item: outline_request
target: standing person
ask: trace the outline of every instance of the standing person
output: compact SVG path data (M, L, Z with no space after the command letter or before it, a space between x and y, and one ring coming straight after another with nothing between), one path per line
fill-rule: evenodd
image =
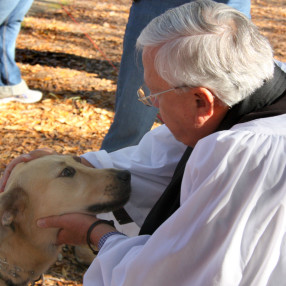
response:
M131 183L132 191L130 201L124 206L127 212L141 228L139 236L128 237L119 232L106 221L99 221L92 216L80 214L70 214L45 218L38 220L38 227L53 227L58 229L58 239L54 243L82 244L88 241L91 247L98 246L99 253L84 276L84 286L134 285L139 286L218 286L271 286L284 285L286 268L286 123L286 74L274 63L271 45L252 22L240 12L226 5L207 0L198 0L173 9L154 19L142 32L137 42L138 49L143 50L144 80L150 91L146 94L143 88L138 89L138 99L146 105L158 107L165 124L147 133L137 146L132 146L109 153L104 150L82 154L82 163L91 167L128 169L132 175ZM18 157L9 164L2 179L0 190L4 188L8 176L15 164L49 154L44 150L36 150L29 154Z
M21 73L15 61L16 40L21 28L21 23L32 4L34 0L0 0L0 103L6 103L12 101L18 101L24 103L33 103L42 99L42 92L29 89L25 81L21 77Z
M154 18L163 13L167 10L186 3L190 2L190 0L135 0L131 6L129 18L126 28L123 46L123 51L117 87L116 96L115 113L114 120L108 132L103 141L101 148L109 152L117 150L121 148L138 144L144 134L150 130L156 118L158 112L158 108L142 106L136 99L136 93L138 88L143 82L143 69L141 55L136 55L135 49L136 41L144 27ZM250 0L218 0L215 2L225 3L242 12L250 18Z

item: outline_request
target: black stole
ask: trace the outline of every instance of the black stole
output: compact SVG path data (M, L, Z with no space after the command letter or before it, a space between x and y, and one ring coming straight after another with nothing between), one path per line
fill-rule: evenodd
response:
M286 113L286 74L277 66L275 66L274 76L270 81L265 82L263 86L257 90L250 96L230 109L224 119L221 123L217 131L229 129L235 124L250 121L254 119L279 115ZM170 183L162 195L152 209L146 218L142 226L139 234L151 234L179 208L180 204L180 196L181 184L186 164L192 152L192 147L187 147L175 170L174 174Z

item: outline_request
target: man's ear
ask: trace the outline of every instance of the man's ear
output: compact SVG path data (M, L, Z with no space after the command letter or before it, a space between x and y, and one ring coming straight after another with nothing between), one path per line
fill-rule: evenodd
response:
M195 126L198 128L202 127L212 116L214 113L214 99L215 99L211 91L206 88L200 87L194 89L194 93L196 108L196 112L195 117L196 115L195 122Z
M0 207L1 225L4 226L10 226L16 219L24 210L26 206L28 198L27 194L23 189L19 188L14 188L14 189L7 191L4 192L0 194Z

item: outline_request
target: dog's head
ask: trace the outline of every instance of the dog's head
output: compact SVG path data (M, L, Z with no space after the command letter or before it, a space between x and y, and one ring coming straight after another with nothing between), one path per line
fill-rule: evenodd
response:
M1 221L0 228L0 266L3 259L9 260L8 264L15 265L20 269L25 269L25 272L30 273L27 277L33 279L43 271L55 260L58 249L55 245L57 229L41 229L36 226L36 222L39 218L68 213L96 213L110 211L122 206L127 202L130 194L130 172L111 169L99 169L91 168L81 164L78 157L58 155L50 155L25 163L20 163L15 167L8 180L4 193L0 194L0 217ZM8 270L16 275L8 278L17 283L16 277L20 277L16 272ZM8 257L13 248L17 254L12 254L13 258ZM20 260L24 261L23 265Z

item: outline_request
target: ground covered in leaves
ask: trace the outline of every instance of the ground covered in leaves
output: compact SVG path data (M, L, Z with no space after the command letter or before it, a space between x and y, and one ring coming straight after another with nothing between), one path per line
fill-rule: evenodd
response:
M31 88L41 90L44 95L43 99L40 103L26 105L15 103L0 105L0 172L3 172L6 165L12 158L40 147L51 147L60 153L81 154L88 151L99 149L103 138L113 120L116 84L122 50L122 42L129 11L131 0L113 0L109 1L99 0L72 0L63 2L59 0L35 0L34 5L23 23L21 32L18 38L16 55L23 77ZM286 62L286 0L252 0L252 19L269 39L275 51L275 57L279 60ZM71 247L64 247L63 251L58 260L45 277L45 285L81 285L85 267L77 263L73 256Z

